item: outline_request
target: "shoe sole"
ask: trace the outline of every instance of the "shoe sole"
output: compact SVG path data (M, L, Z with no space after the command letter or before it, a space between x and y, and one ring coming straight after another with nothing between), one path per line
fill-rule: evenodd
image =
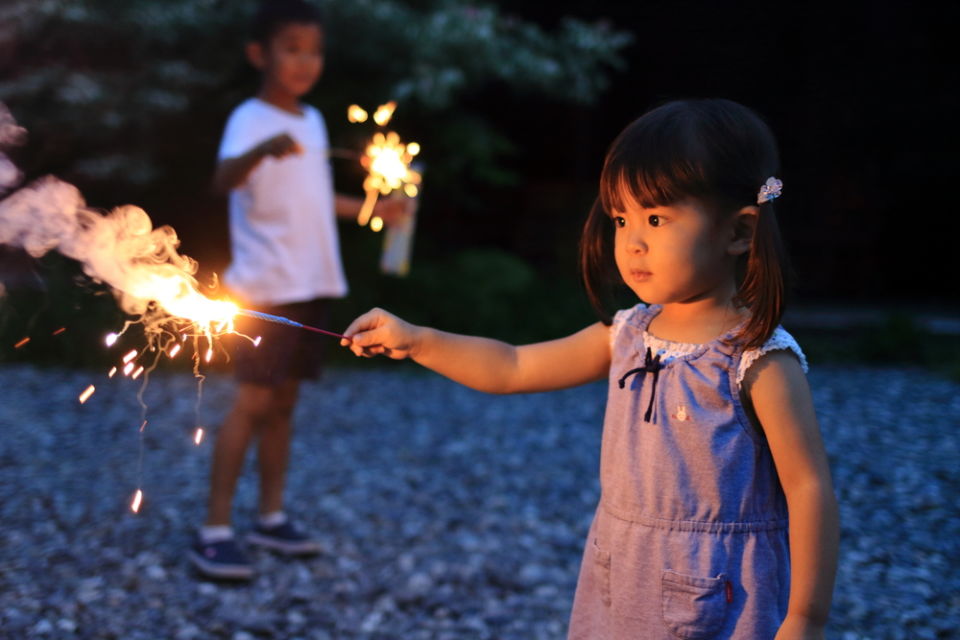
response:
M259 546L290 556L298 556L317 555L321 550L319 544L313 541L306 541L293 543L280 540L279 539L252 532L245 537L248 543Z
M192 563L205 577L234 580L250 580L253 576L253 571L252 567L241 565L226 565L213 563L209 562L194 551L190 550L189 557Z

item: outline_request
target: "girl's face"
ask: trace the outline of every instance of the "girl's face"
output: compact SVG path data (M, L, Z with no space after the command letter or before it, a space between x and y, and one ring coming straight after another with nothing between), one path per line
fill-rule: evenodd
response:
M685 303L712 298L727 300L735 291L735 255L731 255L730 245L733 235L732 224L719 221L694 200L682 201L673 205L644 208L630 198L625 198L626 210L613 212L612 221L615 226L615 260L623 280L640 299L649 304Z
M292 23L281 27L269 41L269 45L262 51L262 62L258 66L263 72L265 90L295 99L303 96L311 89L322 73L324 58L323 32L319 25Z

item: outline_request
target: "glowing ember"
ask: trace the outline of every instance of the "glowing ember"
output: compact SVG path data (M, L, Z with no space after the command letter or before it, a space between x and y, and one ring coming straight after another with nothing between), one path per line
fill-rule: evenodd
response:
M105 344L109 347L114 345L119 337L119 335L115 333L109 333L105 338Z
M137 352L136 350L132 350L126 354L123 358L123 362L125 363L129 363L137 356Z
M175 344L171 349L169 353L169 358L173 358L179 353L181 349L181 345L179 344Z
M95 386L91 384L81 393L78 399L81 404L85 403L90 396L95 392Z
M354 104L348 107L348 121L352 123L361 123L367 121L368 115L366 111L358 105Z
M123 369L123 375L126 376L130 375L130 374L133 370L135 366L135 364L131 362L125 365Z
M383 105L380 105L373 115L374 120L378 126L385 126L391 118L396 108L396 101L391 101Z
M370 222L370 227L372 231L377 232L381 231L384 225L382 218L378 216L374 216Z
M204 435L204 431L202 427L197 427L194 437L194 441L196 445L200 444L202 440Z
M212 348L208 348L205 355L205 361L209 363L212 359L213 355L213 350Z
M24 337L24 338L17 342L14 346L14 348L18 349L30 342L31 338L29 337Z
M116 374L117 370L118 370L116 366L115 366L111 368L108 374L108 377L111 378Z
M139 513L138 512L142 503L143 495L142 490L138 489L135 494L132 501L130 509L135 513Z
M144 366L141 366L132 374L131 379L136 379L142 374L144 370Z
M65 327L61 327L53 332L52 335L54 336L59 335L65 332L66 328Z
M253 341L253 345L256 347L260 345L262 338L261 336L257 336Z

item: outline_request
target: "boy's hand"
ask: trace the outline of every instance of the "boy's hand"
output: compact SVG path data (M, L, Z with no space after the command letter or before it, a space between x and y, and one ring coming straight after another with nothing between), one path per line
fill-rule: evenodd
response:
M289 155L295 154L299 155L303 153L303 149L296 140L286 133L281 133L262 142L256 147L258 153L263 157L268 156L272 156L279 159Z
M341 340L341 346L347 346L356 356L371 357L382 354L394 359L402 359L415 356L420 329L381 309L375 308L360 316L351 323L344 333L349 340Z
M381 218L387 226L389 226L400 223L405 220L407 216L412 215L416 207L417 200L397 193L393 193L385 198L378 198L373 210L373 215Z

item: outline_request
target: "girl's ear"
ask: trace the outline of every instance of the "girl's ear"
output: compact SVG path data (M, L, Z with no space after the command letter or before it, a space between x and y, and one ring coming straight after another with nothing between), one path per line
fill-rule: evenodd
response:
M758 206L746 206L735 213L732 220L732 232L727 250L730 255L738 256L747 253L750 249L757 223L759 212Z
M246 44L245 49L246 56L251 65L255 67L258 70L263 70L266 64L265 52L262 43L255 41L251 41Z

